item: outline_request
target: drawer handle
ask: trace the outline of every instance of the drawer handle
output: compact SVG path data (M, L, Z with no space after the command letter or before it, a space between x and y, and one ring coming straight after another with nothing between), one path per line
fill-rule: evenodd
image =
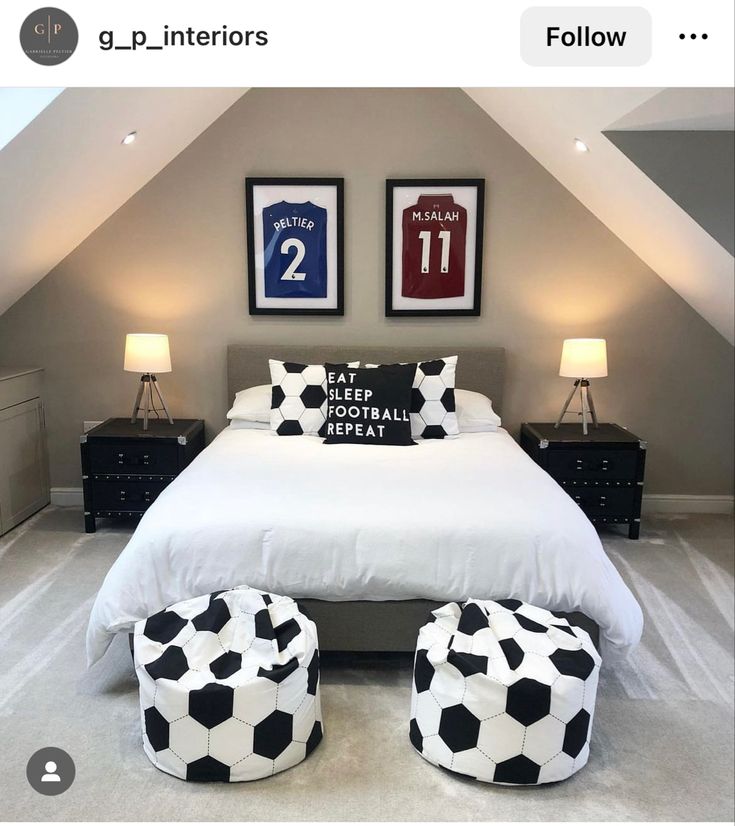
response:
M142 457L138 456L128 456L124 453L118 453L118 465L136 466L140 465L149 466L155 463L149 454L144 454Z
M133 495L128 498L128 492L122 489L119 494L119 501L123 503L129 501L137 501L142 499L145 503L151 503L153 499L151 491L147 490L141 495Z
M595 470L605 472L609 471L613 466L612 461L603 458L598 464L591 462L587 463L581 459L577 459L575 463L575 471L583 471L586 469Z

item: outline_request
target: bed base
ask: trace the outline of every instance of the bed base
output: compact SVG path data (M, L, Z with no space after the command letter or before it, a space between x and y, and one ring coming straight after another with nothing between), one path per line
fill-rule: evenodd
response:
M377 652L414 652L419 629L429 620L430 612L446 603L422 599L393 601L356 601L334 602L311 599L298 599L299 606L317 625L320 647L324 651ZM588 632L595 646L599 648L599 628L596 623L581 612L564 612L564 616L573 624L581 627Z

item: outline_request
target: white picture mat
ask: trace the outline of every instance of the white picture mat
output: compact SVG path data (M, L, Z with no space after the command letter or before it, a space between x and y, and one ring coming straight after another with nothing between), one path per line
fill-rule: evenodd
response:
M392 188L393 208L392 290L392 309L397 310L444 310L473 309L475 290L475 265L478 187L474 186L456 186L449 184L445 186L396 186ZM465 295L451 298L429 299L408 298L401 295L403 255L403 234L402 219L404 209L416 204L420 195L446 195L451 193L456 204L463 206L467 211L467 221L465 251Z
M280 309L336 309L338 305L338 275L337 271L338 255L338 211L337 207L338 189L336 185L313 185L309 184L295 185L270 185L255 184L253 188L253 221L256 304L257 308ZM327 296L323 298L283 298L265 297L264 233L263 224L263 209L281 201L292 203L303 203L310 202L317 206L327 209Z

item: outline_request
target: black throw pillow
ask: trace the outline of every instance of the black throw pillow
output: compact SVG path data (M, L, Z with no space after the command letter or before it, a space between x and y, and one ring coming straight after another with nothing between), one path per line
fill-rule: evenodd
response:
M326 364L327 386L327 411L325 444L349 443L353 444L412 445L410 416L411 390L415 373L415 365L395 365L380 370L363 368L350 368L344 365Z

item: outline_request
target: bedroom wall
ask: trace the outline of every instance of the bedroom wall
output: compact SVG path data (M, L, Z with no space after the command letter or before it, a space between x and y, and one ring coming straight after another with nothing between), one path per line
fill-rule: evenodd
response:
M122 372L123 335L131 330L169 333L175 371L162 379L174 416L206 418L210 436L222 429L226 410L225 349L228 342L294 343L425 343L428 354L449 354L456 344L485 344L506 346L509 359L503 422L515 433L523 420L553 420L567 392L568 381L556 376L563 337L596 336L608 338L610 377L594 382L595 401L603 419L622 423L649 441L647 493L732 494L733 348L459 90L251 90L0 318L0 364L45 366L52 486L79 486L78 438L83 421L128 414L138 378ZM346 315L342 319L250 317L247 313L243 181L247 175L332 175L346 178ZM386 319L383 315L384 178L484 176L487 180L483 314L479 319Z

